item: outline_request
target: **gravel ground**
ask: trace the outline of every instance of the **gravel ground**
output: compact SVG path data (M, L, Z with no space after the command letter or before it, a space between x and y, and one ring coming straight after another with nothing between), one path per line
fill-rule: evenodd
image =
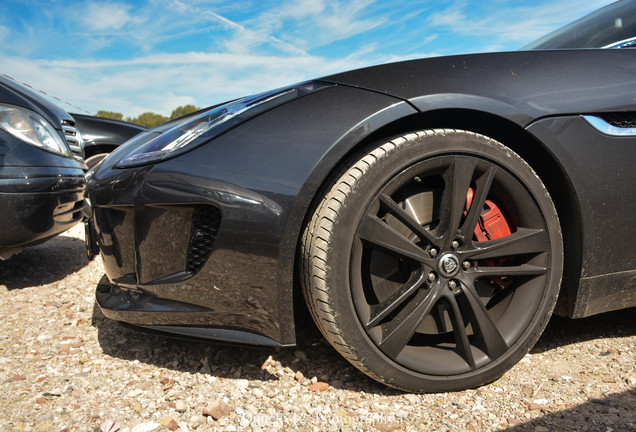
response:
M391 390L368 379L338 356L311 327L302 330L298 349L268 350L190 342L137 333L105 318L94 304L94 288L104 272L99 258L89 263L84 256L83 233L81 226L43 245L29 249L7 261L0 261L0 412L0 431L128 431L135 432L171 430L224 431L260 430L425 431L636 431L636 308L576 321L554 318L536 347L519 364L498 381L478 389L446 394L413 395Z

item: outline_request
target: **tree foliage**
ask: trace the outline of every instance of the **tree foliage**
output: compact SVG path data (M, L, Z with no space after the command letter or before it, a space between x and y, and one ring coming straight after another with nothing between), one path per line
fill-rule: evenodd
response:
M97 113L97 117L107 118L112 119L119 120L123 120L123 114L116 112L101 110L100 109Z
M150 128L152 128L168 121L194 112L201 109L193 105L187 104L189 105L180 106L174 109L169 117L164 116L153 112L145 112L136 117L127 117L125 121L138 124ZM123 115L120 113L102 110L99 110L96 116L101 117L119 120L123 120Z
M164 123L170 119L162 115L152 112L145 112L134 118L126 118L126 121L148 127L148 128L152 128Z
M174 109L171 114L170 116L170 120L172 120L178 118L196 111L200 109L199 108L193 105L187 104L189 105L180 106Z

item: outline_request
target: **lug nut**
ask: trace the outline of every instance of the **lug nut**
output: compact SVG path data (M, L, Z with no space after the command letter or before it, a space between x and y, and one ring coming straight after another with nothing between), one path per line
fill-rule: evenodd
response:
M432 283L433 282L436 280L436 274L434 272L430 272L428 275L427 280Z
M454 240L451 244L451 246L453 249L457 249L458 248L460 244L458 240Z
M432 257L436 257L438 254L438 250L434 248L431 248L429 252L430 256Z
M471 267L471 263L469 261L465 261L462 263L462 267L466 270L467 270Z
M450 280L448 283L448 285L451 290L456 288L457 284L454 280Z

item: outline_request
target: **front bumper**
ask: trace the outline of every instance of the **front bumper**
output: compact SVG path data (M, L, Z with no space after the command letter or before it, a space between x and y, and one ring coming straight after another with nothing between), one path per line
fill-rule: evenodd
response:
M39 244L68 229L83 219L82 210L84 203L85 182L81 170L61 168L50 169L38 168L35 176L24 175L24 168L19 168L20 175L12 175L11 167L3 167L3 175L0 179L0 221L0 258L7 259L25 247Z
M279 206L269 198L220 180L203 180L176 170L175 161L162 164L163 172L157 172L159 167L122 170L103 168L88 180L88 186L93 208L93 229L89 221L89 232L99 246L107 277L100 282L96 294L98 305L107 317L133 325L177 335L268 346L280 346L282 342L280 334L276 272L277 239L282 225L279 219L282 213Z

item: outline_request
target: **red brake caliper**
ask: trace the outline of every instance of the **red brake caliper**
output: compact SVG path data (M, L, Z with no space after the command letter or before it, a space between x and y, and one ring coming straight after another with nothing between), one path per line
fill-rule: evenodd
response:
M488 241L510 235L511 233L509 225L498 207L491 200L486 200L477 224L475 227L474 232L478 242ZM508 260L508 258L501 258L499 259L489 259L485 260L485 266L497 266ZM467 194L466 207L465 212L467 213L472 203L474 196L474 190L469 188ZM504 279L500 277L495 277L491 279L500 287L504 289Z

